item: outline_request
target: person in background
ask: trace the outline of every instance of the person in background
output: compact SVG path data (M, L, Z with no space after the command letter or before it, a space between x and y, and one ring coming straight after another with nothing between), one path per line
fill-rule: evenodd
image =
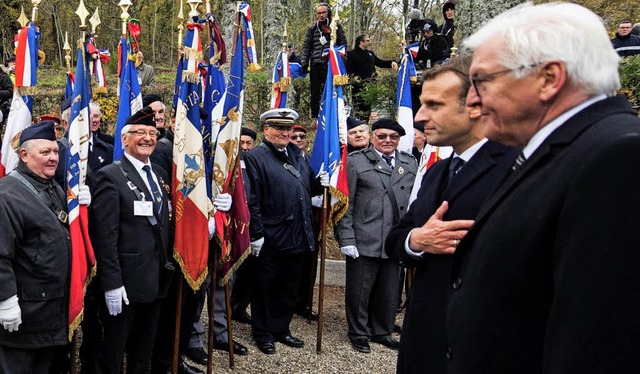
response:
M138 74L138 81L142 92L145 93L156 89L155 84L156 86L156 74L154 69L151 65L144 63L144 56L142 52L138 50L137 57L137 62L136 66Z
M347 141L347 149L349 153L359 150L363 149L369 146L370 135L368 123L361 121L356 117L352 116L347 118L347 128L348 132Z
M620 22L618 29L615 36L611 41L613 47L620 57L627 57L636 55L640 53L640 36L634 35L632 33L632 22L625 20Z
M456 30L456 27L454 22L455 18L455 4L454 0L447 0L442 4L443 24L438 28L438 32L445 37L448 43L449 49L447 56L447 58L450 54L450 50L454 45L454 38Z

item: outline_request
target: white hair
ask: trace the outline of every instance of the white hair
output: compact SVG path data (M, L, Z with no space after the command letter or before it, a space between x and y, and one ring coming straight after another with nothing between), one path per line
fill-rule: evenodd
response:
M124 126L123 127L121 130L121 135L127 135L129 130L130 130L132 126L131 124L128 124Z
M534 66L547 61L563 61L566 67L568 80L579 88L592 95L601 94L612 95L620 86L618 67L619 57L612 46L602 19L591 11L577 4L559 2L536 5L525 3L513 8L492 19L464 42L464 47L472 49L480 48L488 43L499 43L501 48L497 55L499 63L509 69L516 69L527 66ZM517 79L530 74L530 69L520 69L512 73Z
M71 109L70 108L66 108L61 114L61 119L67 123L67 127L68 126L70 119L70 113Z
M89 103L90 107L90 113L94 111L96 111L101 117L101 106L96 102L92 101Z

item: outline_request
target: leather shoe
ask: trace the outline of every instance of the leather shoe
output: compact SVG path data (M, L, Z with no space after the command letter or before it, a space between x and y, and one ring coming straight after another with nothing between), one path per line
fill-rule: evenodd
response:
M197 364L203 365L207 365L208 361L208 356L206 352L203 348L189 348L186 353L186 356L191 360Z
M277 341L281 343L290 347L297 348L301 348L304 346L304 342L301 340L295 337L290 334L286 335L278 338Z
M233 344L233 350L235 354L243 356L248 354L248 350L245 346L238 342L237 343L234 339ZM213 347L214 349L219 350L227 351L228 353L228 348L229 346L227 342L216 342Z
M318 319L318 314L307 308L304 309L295 311L297 312L295 313L310 321L317 321Z
M257 344L257 345L260 351L265 354L275 354L276 352L276 348L273 342L265 342L267 343L263 343Z
M235 309L232 313L232 319L240 323L251 324L252 320L248 313L247 314L246 310Z
M391 349L396 350L398 349L399 345L399 341L390 336L385 336L381 337L374 337L370 340L372 341L379 344L383 345Z
M194 366L192 366L183 361L180 361L178 368L178 373L181 374L204 374L204 371L203 371L198 368Z
M359 352L364 353L369 353L371 352L369 344L367 339L365 338L356 338L351 340L351 344L354 349Z

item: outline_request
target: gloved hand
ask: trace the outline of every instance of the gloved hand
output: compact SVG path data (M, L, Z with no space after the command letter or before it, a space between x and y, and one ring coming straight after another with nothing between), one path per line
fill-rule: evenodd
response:
M262 247L264 243L264 237L262 237L250 243L252 251L252 255L253 255L256 257L258 257L260 253Z
M79 187L78 200L79 204L89 206L91 203L91 197L90 190L88 185L80 185Z
M227 193L222 193L224 194L220 194L215 197L213 203L216 208L217 209L223 212L227 212L231 209L232 203L232 199L231 195Z
M347 256L349 256L355 259L360 256L359 255L359 254L356 246L343 246L345 247L341 247L341 252Z
M214 218L212 216L210 219L209 217L208 223L209 241L214 236L216 228L216 223Z
M323 195L318 195L313 197L312 196L311 203L312 201L312 206L317 208L321 208L323 204Z
M122 301L124 300L125 304L129 306L129 300L128 300L126 291L124 286L119 287L119 288L111 290L105 292L105 299L106 305L110 315L116 316L122 312Z
M330 181L328 172L323 170L319 173L318 178L320 182L320 184L324 187L329 187L330 185Z
M0 322L3 325L4 329L10 332L18 331L18 326L22 323L21 316L21 311L20 307L18 303L18 299L17 295L13 295L7 299L0 302Z

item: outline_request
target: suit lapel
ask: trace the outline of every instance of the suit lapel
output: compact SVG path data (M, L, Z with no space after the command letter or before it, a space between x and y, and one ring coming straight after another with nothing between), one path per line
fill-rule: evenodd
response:
M146 201L152 201L153 197L151 193L146 186L140 175L131 162L124 156L121 158L121 162L123 169L127 173L127 177L144 195Z
M452 201L470 185L483 175L495 165L495 161L490 153L491 142L486 142L477 152L460 170L446 190L444 194L444 199L450 202ZM451 157L449 163L451 162Z

